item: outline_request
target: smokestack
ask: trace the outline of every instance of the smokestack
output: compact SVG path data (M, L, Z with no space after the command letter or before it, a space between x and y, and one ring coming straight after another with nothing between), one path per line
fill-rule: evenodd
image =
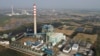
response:
M34 19L34 35L38 34L37 33L37 29L36 18L36 4L33 5L34 11L33 9Z
M13 4L11 7L12 11L12 16L14 13L13 8Z

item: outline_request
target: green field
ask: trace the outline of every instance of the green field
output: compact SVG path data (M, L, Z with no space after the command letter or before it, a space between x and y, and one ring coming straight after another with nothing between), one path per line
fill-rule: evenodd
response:
M0 26L2 26L6 24L7 24L8 21L12 18L22 18L20 19L28 18L32 18L32 16L27 16L25 15L21 16L23 15L19 16L13 16L11 17L3 15L0 15Z
M0 15L0 26L2 26L6 24L6 23L11 17L6 16L2 15Z

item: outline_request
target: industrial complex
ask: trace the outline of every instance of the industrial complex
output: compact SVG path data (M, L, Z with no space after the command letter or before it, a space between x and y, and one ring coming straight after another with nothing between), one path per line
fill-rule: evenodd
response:
M89 30L85 28L83 31L82 29L84 28L81 28L80 30L76 27L72 26L75 28L72 30L65 30L69 28L70 29L68 25L66 28L66 25L62 27L62 30L61 27L55 28L54 27L52 24L46 24L42 26L42 30L39 34L37 31L37 8L35 3L33 6L33 14L34 18L33 20L34 24L33 29L34 27L34 33L25 32L23 33L18 34L18 36L17 37L13 37L12 36L11 41L5 40L4 41L2 40L0 41L0 45L2 45L8 48L21 52L27 54L31 56L88 56L86 55L91 56L93 56L94 52L91 49L93 43L95 42L97 35L95 35L85 34L85 37L83 32L86 30ZM7 14L8 16L17 15L21 15L17 13L14 13L13 8L12 6L12 12L11 14ZM71 36L75 33L78 33L76 35L74 38L70 38L68 37L73 37ZM31 15L32 14L30 14L25 11L26 12L21 14ZM28 31L33 31L30 29L25 29ZM4 34L5 38L9 36L5 35ZM91 37L95 39L93 39L89 38ZM84 36L84 38L80 38L82 37ZM81 32L79 33L76 32ZM92 31L91 29L90 31ZM81 31L82 30L82 33Z

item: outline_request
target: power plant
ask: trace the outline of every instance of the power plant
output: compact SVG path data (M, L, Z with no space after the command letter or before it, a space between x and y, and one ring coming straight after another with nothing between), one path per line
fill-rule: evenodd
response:
M54 32L54 28L53 25L49 24L45 25L42 26L42 32L38 33L37 32L37 12L36 14L37 10L36 4L34 4L33 7L33 15L34 17L33 18L34 22L33 20L34 24L33 29L34 27L34 33L31 33L27 32L23 34L22 34L16 39L17 38L12 38L12 41L10 45L11 48L15 48L21 51L26 51L24 52L32 53L33 55L33 53L39 56L43 56L45 53L49 55L53 56L55 52L54 53L53 47L63 40L64 41L66 41L66 36L62 33L60 33ZM12 10L12 14L14 14L13 9ZM30 31L30 29L27 29L27 31ZM17 43L18 42L20 43Z
M16 13L14 12L14 8L15 7L11 6L11 14L5 14L8 16L20 15L22 15L20 13Z
M16 15L14 16L23 15L33 15L28 12L27 11L27 10L17 9L15 10L21 10L23 12L19 13L15 13L14 8L13 4L11 7L11 13L5 15L9 16L13 16ZM32 11L30 10L28 10L28 11Z
M27 11L32 11L34 10L30 10L20 9L16 9L21 11L21 13L19 14L24 15L33 15Z
M39 22L39 23L37 22L38 20L37 20L37 17L39 18L41 18L41 19L44 18L45 15L47 19L47 15L46 15L45 14L43 15L43 12L41 13L42 15L40 15L40 16L43 16L43 17L39 17L39 16L37 16L38 13L37 13L37 7L36 4L33 4L32 7L33 9L32 9L32 14L29 13L29 12L27 12L27 10L17 9L16 10L21 10L22 11L22 13L15 13L14 8L13 6L11 7L11 14L7 14L8 16L23 15L25 16L25 19L28 19L27 21L30 20L30 18L27 18L26 15L32 15L32 17L31 17L31 22L28 22L33 24L26 24L25 26L23 24L21 28L18 28L19 31L21 31L18 33L17 30L15 29L15 31L14 30L13 31L11 30L11 33L9 33L9 35L1 33L4 35L0 36L2 41L0 41L0 45L4 46L10 49L16 50L16 51L21 52L30 55L30 56L36 55L36 56L66 56L67 55L67 56L83 56L84 53L86 54L85 56L87 55L87 53L84 52L87 52L88 51L88 54L89 52L92 52L93 55L93 53L90 48L91 48L92 44L91 44L92 42L90 43L89 39L91 40L92 37L92 35L87 35L86 33L85 35L82 34L83 33L83 29L85 34L85 30L87 31L89 31L89 32L92 31L92 28L89 28L89 26L88 26L88 29L86 30L86 27L85 30L84 30L84 28L79 25L78 27L80 27L80 28L77 28L76 26L73 25L73 24L69 24L69 23L73 23L73 21L71 22L71 21L68 21L68 24L66 23L66 20L63 19L63 20L60 21L58 22L56 20L50 23L49 21L47 21L45 22L44 20L42 24L40 24L41 22ZM54 17L54 18L50 18L52 20L53 19L56 18L55 16L57 16L60 15L61 16L61 14L62 14L63 16L67 16L65 15L66 13L63 14L63 13L60 13L58 15L55 13L55 10L52 10L52 13L51 14L49 12L48 15L50 16L48 17L49 18L49 17ZM78 33L81 33L79 34L79 37L77 36L77 37L75 36L75 37L73 35L78 35ZM40 25L39 28L37 27L38 24ZM39 31L42 31L38 33L38 29L39 29ZM88 38L85 38L85 35L86 35L86 37L88 37ZM8 40L6 41L5 39L7 39L8 38ZM93 35L97 37L97 35ZM88 36L90 36L91 38L89 38ZM3 38L5 41L2 40ZM82 37L84 36L84 39ZM83 53L80 55L80 53ZM75 18L76 16L74 15ZM63 18L60 17L61 19ZM13 24L12 22L11 24ZM90 31L88 29L90 29ZM16 32L15 34L14 32ZM80 38L82 38L81 40ZM13 17L10 17L13 18ZM59 17L57 18L58 19ZM23 21L26 22L26 21ZM45 24L45 25L42 25ZM96 39L96 38L93 38ZM54 15L56 15L54 16ZM75 21L75 22L77 22ZM58 25L59 24L59 26ZM53 25L55 25L53 26ZM82 25L82 26L84 26ZM54 27L55 26L55 28ZM40 28L41 27L41 29ZM22 31L22 30L24 30ZM78 52L80 52L78 53ZM41 10L40 10L41 11ZM39 11L38 11L39 12ZM51 11L50 11L51 12ZM47 13L46 13L47 14ZM54 13L55 13L55 14ZM50 14L50 15L49 14ZM30 16L29 16L30 17ZM20 18L19 18L20 19ZM66 18L65 18L66 19ZM72 19L71 20L72 20ZM12 20L13 21L13 20ZM42 21L42 20L41 20ZM19 23L19 22L18 22ZM17 24L17 23L16 23ZM32 27L31 27L32 26ZM29 27L30 27L30 28ZM20 30L19 30L20 29ZM9 31L10 32L10 31ZM12 32L13 32L13 33ZM13 33L14 33L14 34ZM76 33L77 33L77 34ZM11 35L12 34L12 35ZM81 36L81 37L80 37ZM9 37L9 38L8 38ZM86 40L85 39L86 39ZM63 54L63 55L62 55Z

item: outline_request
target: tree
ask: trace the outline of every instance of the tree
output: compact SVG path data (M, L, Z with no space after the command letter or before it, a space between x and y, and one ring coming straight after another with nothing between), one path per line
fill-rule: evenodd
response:
M12 36L11 41L15 41L16 39L17 38L13 37Z
M8 38L8 34L3 34L3 38L7 39Z

